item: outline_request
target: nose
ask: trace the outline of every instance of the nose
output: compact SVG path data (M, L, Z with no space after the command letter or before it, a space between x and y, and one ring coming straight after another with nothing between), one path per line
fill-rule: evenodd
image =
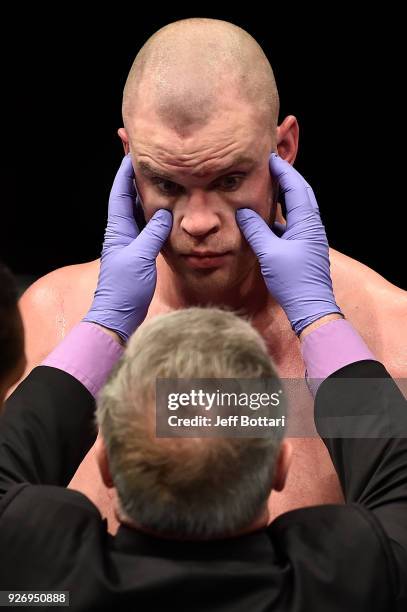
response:
M205 235L217 232L220 228L220 219L218 213L212 208L208 194L202 193L200 194L194 194L191 196L186 204L180 226L185 232L194 237L201 237Z

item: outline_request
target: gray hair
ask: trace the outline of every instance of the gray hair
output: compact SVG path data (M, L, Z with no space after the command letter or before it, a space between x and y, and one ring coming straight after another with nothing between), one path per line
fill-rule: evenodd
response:
M276 457L280 444L279 434L265 438L236 438L216 437L194 438L160 438L155 436L155 378L263 378L278 380L263 340L250 323L225 310L195 307L158 316L142 325L131 338L121 361L99 396L96 418L106 445L112 477L123 513L138 525L158 533L187 538L207 538L224 536L248 527L264 510L272 485Z

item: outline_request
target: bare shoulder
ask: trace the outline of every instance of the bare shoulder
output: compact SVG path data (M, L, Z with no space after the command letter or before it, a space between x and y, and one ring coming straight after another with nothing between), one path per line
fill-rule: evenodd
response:
M331 248L330 254L332 279L336 298L339 305L348 319L364 338L368 345L378 358L382 360L393 376L407 377L407 292L389 282L383 277L367 266Z
M91 303L97 282L99 267L99 259L88 263L69 266L58 269L40 278L27 289L20 300L20 308L24 324L26 337L26 349L28 365L26 374L46 356L66 334L85 314Z

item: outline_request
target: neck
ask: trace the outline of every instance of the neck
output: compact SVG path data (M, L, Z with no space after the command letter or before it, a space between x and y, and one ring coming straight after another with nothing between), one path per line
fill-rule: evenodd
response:
M270 518L267 506L265 507L251 524L233 533L229 533L212 537L192 537L178 536L175 534L169 534L157 531L147 528L126 516L120 509L120 505L116 502L115 509L115 515L120 525L133 529L154 537L162 539L181 541L203 541L225 539L235 538L241 536L266 528L270 523Z

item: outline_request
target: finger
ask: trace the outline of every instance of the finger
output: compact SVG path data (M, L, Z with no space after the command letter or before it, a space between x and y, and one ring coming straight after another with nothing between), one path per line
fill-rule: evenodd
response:
M269 159L270 171L274 178L279 182L281 191L284 193L287 213L287 229L290 229L292 226L305 221L309 218L310 212L314 210L313 205L310 199L310 191L309 186L301 175L287 162L274 153L272 153Z
M124 157L114 180L109 199L108 220L105 234L104 249L108 249L126 246L132 242L139 234L139 230L134 215L134 205L137 199L137 192L134 183L134 172L130 156L129 154Z
M156 259L163 245L170 233L172 226L172 215L170 211L165 209L161 209L156 212L136 239L133 241L132 246L139 256L152 261Z
M244 236L254 252L259 259L266 254L272 241L279 240L264 220L254 211L248 208L246 208L237 210L236 215L237 222Z
M134 171L130 154L124 157L114 180L110 194L108 215L109 219L117 217L123 219L134 220L133 215L133 206L137 197L137 193L134 182Z
M318 204L313 190L311 186L305 181L308 191L308 196L312 207L314 211L319 217L320 219L320 212Z

